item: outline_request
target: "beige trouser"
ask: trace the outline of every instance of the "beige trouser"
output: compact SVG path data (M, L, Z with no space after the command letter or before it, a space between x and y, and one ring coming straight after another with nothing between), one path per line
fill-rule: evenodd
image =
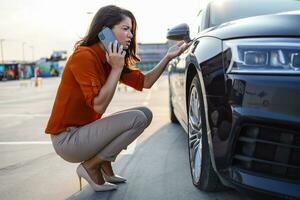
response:
M56 135L51 135L51 139L56 153L65 160L71 162L82 162L96 156L101 160L114 161L119 153L138 137L151 122L152 120L152 112L146 107L136 107L117 112L88 124L81 127L69 127L66 131Z

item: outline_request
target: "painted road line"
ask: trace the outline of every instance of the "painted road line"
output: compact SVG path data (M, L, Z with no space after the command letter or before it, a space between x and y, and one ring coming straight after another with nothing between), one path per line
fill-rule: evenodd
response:
M0 145L52 145L52 142L50 141L13 141L9 142L0 142ZM127 149L122 151L120 154L125 155L133 154L135 150L137 141L136 140L130 144L127 148Z
M50 141L12 141L10 142L0 142L0 145L46 145L44 144L48 145L53 143Z
M7 114L3 113L5 114L0 114L0 117L49 117L49 114L42 114L26 113L22 114L22 113L11 114Z

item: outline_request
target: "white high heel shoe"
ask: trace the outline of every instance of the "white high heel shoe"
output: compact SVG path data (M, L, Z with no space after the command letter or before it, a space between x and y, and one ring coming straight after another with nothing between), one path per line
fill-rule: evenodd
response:
M85 179L94 190L95 191L106 191L113 190L117 189L118 186L117 185L106 182L104 184L100 185L96 184L90 177L86 170L81 163L77 168L77 170L76 171L79 178L80 188L80 192L82 189L81 177Z
M110 176L106 174L104 170L101 169L102 174L104 179L105 179L105 181L112 183L123 183L127 181L125 178L118 175L116 175Z

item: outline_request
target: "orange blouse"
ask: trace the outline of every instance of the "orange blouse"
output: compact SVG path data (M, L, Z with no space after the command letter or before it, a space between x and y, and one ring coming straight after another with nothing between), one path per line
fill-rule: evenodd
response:
M106 61L105 53L97 43L88 47L78 47L69 58L65 66L52 110L45 132L48 134L58 134L66 130L67 127L75 126L76 127L88 124L102 117L102 115L94 111L93 106L93 99L98 95L101 88L105 83L111 71L111 66ZM139 69L135 69L130 72L123 75L120 80L123 83L137 90L142 91L144 83L144 75Z

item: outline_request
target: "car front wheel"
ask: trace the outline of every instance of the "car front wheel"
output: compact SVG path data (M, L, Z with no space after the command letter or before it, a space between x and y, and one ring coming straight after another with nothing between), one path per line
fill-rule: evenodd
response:
M206 124L204 108L203 97L198 76L196 74L193 79L189 90L188 107L188 140L189 154L190 168L193 181L194 185L201 190L206 191L214 191L218 190L221 184L212 166L209 149Z

